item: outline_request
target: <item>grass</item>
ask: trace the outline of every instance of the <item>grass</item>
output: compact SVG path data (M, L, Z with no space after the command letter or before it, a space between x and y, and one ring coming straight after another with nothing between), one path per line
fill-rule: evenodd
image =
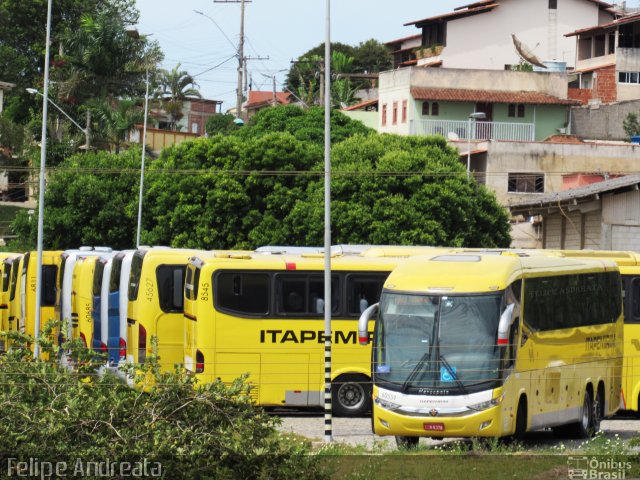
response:
M616 437L608 438L600 434L572 449L563 446L532 451L517 443L506 443L495 439L481 440L475 439L451 442L438 446L421 446L411 450L389 450L390 444L384 442L367 449L362 446L351 446L339 443L320 446L315 451L316 455L321 456L326 470L332 478L360 480L404 480L437 478L438 480L455 479L481 480L514 479L550 480L558 478L568 478L570 468L589 468L590 461L600 466L592 470L602 478L637 478L640 474L640 458L630 450L640 439L635 439L627 444Z

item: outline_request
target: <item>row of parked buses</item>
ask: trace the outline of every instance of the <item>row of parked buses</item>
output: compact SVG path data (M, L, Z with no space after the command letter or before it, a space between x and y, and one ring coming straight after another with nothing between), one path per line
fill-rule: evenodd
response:
M411 444L421 436L505 436L545 427L584 435L596 430L600 419L622 408L638 411L640 392L640 256L630 252L477 250L422 247L341 247L332 248L332 389L335 414L359 415L373 409L375 433L396 436L400 442ZM198 251L155 247L119 252L97 248L43 254L42 320L70 320L66 335L106 354L110 363L143 363L154 350L151 339L155 336L161 369L170 370L178 363L202 382L231 381L247 373L255 403L265 406L321 406L324 402L324 255L313 248L266 248L255 251ZM35 252L24 254L2 254L1 330L17 330L34 335L35 281ZM358 347L358 341L373 344L373 349Z

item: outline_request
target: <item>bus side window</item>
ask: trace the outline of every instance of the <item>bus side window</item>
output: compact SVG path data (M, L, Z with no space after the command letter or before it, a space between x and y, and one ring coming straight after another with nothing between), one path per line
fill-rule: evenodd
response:
M625 292L625 322L640 323L640 277L636 277L631 279L628 285L628 292Z

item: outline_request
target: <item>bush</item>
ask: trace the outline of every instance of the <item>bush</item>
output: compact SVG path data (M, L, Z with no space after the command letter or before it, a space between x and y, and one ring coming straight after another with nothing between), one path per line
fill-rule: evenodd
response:
M71 344L64 345L74 353L70 357L77 369L64 368L54 361L33 361L30 349L25 346L31 339L11 331L13 347L0 360L0 449L5 465L35 458L40 462L66 462L68 475L79 470L89 478L97 477L95 468L108 469L108 478L122 478L120 468L128 462L148 479L161 471L163 478L182 479L324 478L316 457L308 455L309 445L278 433L274 427L277 421L252 405L248 387L241 378L229 386L219 383L196 387L192 378L177 369L175 373L160 374L153 358L142 370L142 375L154 377L153 386L143 392L127 387L113 373L98 374L95 367L103 362L95 353ZM59 356L51 342L44 342L43 350L52 358Z

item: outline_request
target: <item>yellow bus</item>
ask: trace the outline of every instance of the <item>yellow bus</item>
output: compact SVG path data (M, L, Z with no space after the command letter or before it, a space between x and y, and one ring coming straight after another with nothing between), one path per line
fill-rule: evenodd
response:
M386 281L379 303L368 308L361 317L358 326L360 343L368 344L368 322L376 317L372 360L373 382L373 429L376 434L394 436L400 446L416 445L420 436L437 437L522 436L528 431L551 427L560 433L586 437L598 430L601 418L612 415L619 408L622 382L623 326L620 273L615 262L540 256L495 255L466 253L417 257L398 266Z
M9 281L8 323L8 331L18 331L19 327L20 309L21 302L20 299L20 286L23 261L24 255L20 255L18 256L4 261L7 262L11 261L11 275ZM7 349L10 345L6 345Z
M0 331L8 331L8 321L10 297L10 287L11 271L13 263L13 259L19 255L15 253L8 253L0 252L0 273L2 280L2 285L0 289Z
M140 248L132 256L128 295L127 328L127 362L133 364L144 363L147 355L153 353L151 338L157 336L159 363L163 371L171 371L175 364L183 363L184 325L183 307L184 287L184 274L190 257L198 253L198 250L172 249L162 247Z
M324 405L324 254L265 254L241 252L221 252L192 258L187 269L184 316L186 320L184 366L203 383L217 381L230 382L248 372L252 398L258 405L276 407L311 407ZM357 320L364 308L377 301L383 282L398 263L398 258L354 255L334 255L331 260L332 276L332 402L335 415L360 415L370 410L370 353L357 348Z
M93 328L92 312L93 306L93 280L97 256L79 256L76 260L72 270L71 307L71 340L80 339L85 347L92 348Z
M25 254L21 260L21 270L19 282L17 286L19 294L20 310L18 321L18 330L35 338L36 279L37 261L37 251L32 251ZM41 308L40 320L41 330L46 326L48 322L56 320L56 305L58 286L58 270L60 266L62 251L43 251L42 256L42 269Z
M629 251L568 250L555 251L562 256L573 258L608 259L615 261L619 267L622 278L624 317L624 354L623 369L622 408L636 412L640 411L640 254Z

